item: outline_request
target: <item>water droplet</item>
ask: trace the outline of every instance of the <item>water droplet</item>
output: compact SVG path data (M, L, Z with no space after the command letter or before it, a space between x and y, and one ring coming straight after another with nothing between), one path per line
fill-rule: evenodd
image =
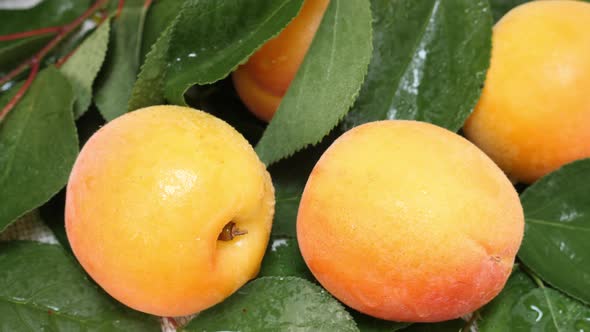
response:
M577 332L589 332L590 330L590 318L588 318L584 320L579 320L575 322L574 327Z
M537 317L535 318L535 322L539 322L543 317L543 311L536 306L535 305L531 305L530 308L537 313Z
M275 239L271 245L271 251L275 252L278 248L284 246L288 246L287 239Z

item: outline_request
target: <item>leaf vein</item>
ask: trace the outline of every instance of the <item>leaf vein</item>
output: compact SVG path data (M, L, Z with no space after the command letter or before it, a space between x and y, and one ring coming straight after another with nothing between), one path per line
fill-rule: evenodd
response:
M440 4L439 0L433 2L433 5L425 22L417 36L414 46L412 48L413 52L409 53L409 56L405 64L399 72L398 78L394 81L398 82L393 86L395 93L393 93L390 99L389 106L386 114L390 113L392 109L393 104L400 86L402 79L408 70L412 61L425 34L428 28L432 22L435 15Z
M572 225L571 225L544 220L532 218L526 218L526 221L529 222L542 225L551 226L553 227L577 231L590 232L590 228L585 228Z
M32 303L28 301L24 302L20 302L10 298L6 296L0 295L0 299L6 302L16 308L17 306L21 305L28 308L47 313L47 311L52 309L46 307L42 307L39 305ZM75 322L85 325L89 324L91 322L88 320L83 320L77 317L58 311L52 311L51 315L56 315ZM19 317L20 319L20 314Z

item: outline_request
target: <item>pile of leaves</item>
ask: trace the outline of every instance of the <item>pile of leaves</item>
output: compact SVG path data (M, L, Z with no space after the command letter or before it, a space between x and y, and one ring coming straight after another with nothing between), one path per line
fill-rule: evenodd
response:
M304 0L100 0L33 0L33 8L21 8L26 1L5 1L0 12L0 233L21 218L39 220L51 228L61 245L21 241L0 241L0 331L50 330L159 331L159 318L133 311L114 301L88 278L72 256L65 236L63 215L65 183L80 147L104 122L141 107L165 103L192 106L221 117L243 134L253 145L271 173L276 190L276 212L271 239L259 277L224 302L197 315L188 325L176 327L189 331L231 330L388 331L452 331L477 326L478 331L587 331L590 326L590 160L577 160L527 187L518 185L526 219L525 236L514 272L502 294L468 319L434 324L409 324L376 320L344 306L319 287L302 260L297 245L295 227L296 212L307 176L324 149L345 130L369 121L385 119L412 119L429 122L458 132L479 98L490 59L492 25L507 11L524 0L332 0L309 51L272 122L266 125L249 114L237 97L228 75L265 42L279 33L298 12Z

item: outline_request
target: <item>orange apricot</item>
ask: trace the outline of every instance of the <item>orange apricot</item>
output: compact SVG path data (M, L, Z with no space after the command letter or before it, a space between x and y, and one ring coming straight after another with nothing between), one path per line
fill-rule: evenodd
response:
M474 311L492 299L500 292L512 270L514 259L522 239L524 227L523 211L517 193L503 172L477 147L462 137L445 129L421 121L375 121L359 126L345 133L332 144L316 164L305 187L297 215L297 237L303 257L316 278L330 293L349 306L359 311L381 319L412 322L432 322L453 319Z
M260 119L267 122L271 120L290 84L298 70L308 50L322 19L330 0L306 0L300 12L277 37L270 40L251 56L249 60L231 75L237 92L243 102L254 115Z
M238 132L226 123L206 113L184 107L170 106L155 106L128 113L110 122L95 133L84 146L74 165L67 187L65 218L67 235L74 254L88 274L111 296L134 309L161 316L176 316L192 314L205 309L225 299L257 274L268 242L274 210L274 190L268 173L251 146Z
M492 57L482 96L464 128L465 135L485 152L515 181L530 183L567 163L590 156L590 36L588 30L590 19L590 4L578 1L533 1L517 7L504 16L494 27Z

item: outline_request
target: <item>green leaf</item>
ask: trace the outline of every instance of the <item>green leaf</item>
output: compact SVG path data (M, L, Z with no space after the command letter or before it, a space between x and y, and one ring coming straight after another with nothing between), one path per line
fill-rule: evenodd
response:
M110 45L107 54L104 66L97 80L95 99L96 105L105 119L109 121L127 112L128 103L137 74L139 70L142 32L146 11L143 0L127 0L118 18L113 22Z
M521 196L525 217L525 230L523 242L518 255L522 262L548 283L572 296L590 304L590 241L588 241L590 234L590 158L571 163L552 173L542 178L527 189Z
M348 113L343 125L348 129L367 122L388 119L408 119L430 122L453 131L460 129L478 100L490 61L492 21L487 0L427 0L423 1L405 0L392 1L386 0L372 0L371 4L376 17L374 22L373 55L366 80L352 111Z
M315 280L304 261L301 255L297 241L295 238L285 237L279 237L273 236L270 240L262 264L259 274L259 276L293 276L303 278L311 281Z
M26 31L42 28L61 25L72 21L81 14L89 7L91 0L44 0L38 5L26 10L0 10L0 35ZM41 48L52 36L45 35L9 41L0 42L0 69L5 69L15 65Z
M512 274L501 293L491 302L484 307L480 312L481 320L478 321L478 328L479 332L487 332L510 331L512 327L512 322L513 314L512 310L515 305L522 296L536 287L533 281L523 272L517 268Z
M144 27L144 36L142 44L142 51L141 59L145 59L137 79L133 87L130 99L128 105L128 111L131 111L148 106L164 104L166 101L164 94L164 84L168 66L167 56L171 37L172 30L182 6L184 0L173 0L165 2L161 1L157 2L152 5L149 10Z
M0 231L21 215L43 204L64 186L78 151L78 141L74 124L72 110L74 100L71 86L65 77L55 67L48 67L39 74L21 101L11 111L0 124L0 203ZM12 92L0 97L0 108L5 105L18 89L20 85L14 87Z
M92 84L96 76L104 61L107 49L110 29L110 20L106 20L82 43L76 51L65 63L61 69L62 73L69 79L72 84L76 98L74 106L74 114L75 118L79 118L88 108L91 102L92 94Z
M258 155L267 165L289 156L307 146L316 144L333 129L347 112L354 101L363 82L371 56L371 14L369 0L331 0L314 39L304 60L272 120L256 148Z
M178 21L174 26L168 56L169 67L165 85L165 96L172 104L185 105L184 94L191 85L198 84L202 85L215 82L225 77L266 41L278 34L297 13L301 7L303 0L261 0L257 1L239 0L191 0L186 2L178 17Z
M318 286L306 280L294 277L263 277L250 282L225 301L210 309L203 311L185 327L183 331L239 331L243 332L254 331L258 332L271 331L337 331L342 332L359 331L351 317L341 305L324 290Z
M178 14L185 0L168 0L164 1L153 1L146 15L144 26L141 53L140 59L145 59L146 55L152 49L152 45L158 40L163 33L169 26Z
M590 330L590 308L566 296L555 290L547 288L537 288L523 295L512 309L512 324L509 331L546 331L544 332L586 331Z
M410 323L406 323L390 321L383 320L372 317L350 309L351 314L358 326L360 332L392 332L402 330L412 324Z
M409 327L402 330L402 332L461 332L463 328L466 324L465 320L457 319L455 320L448 321L437 323L426 323L414 324Z
M169 26L161 35L160 37L152 47L151 51L147 54L146 59L143 65L136 81L133 86L130 99L128 105L128 111L131 111L148 106L164 104L165 100L163 89L164 82L168 65L166 57L171 35L172 26Z
M515 7L530 1L532 0L490 0L490 3L494 20L497 21L502 18L505 14Z
M0 330L5 331L127 331L160 331L160 326L155 317L141 314L124 307L107 295L88 279L79 266L60 246L28 242L15 241L0 244L0 318Z

